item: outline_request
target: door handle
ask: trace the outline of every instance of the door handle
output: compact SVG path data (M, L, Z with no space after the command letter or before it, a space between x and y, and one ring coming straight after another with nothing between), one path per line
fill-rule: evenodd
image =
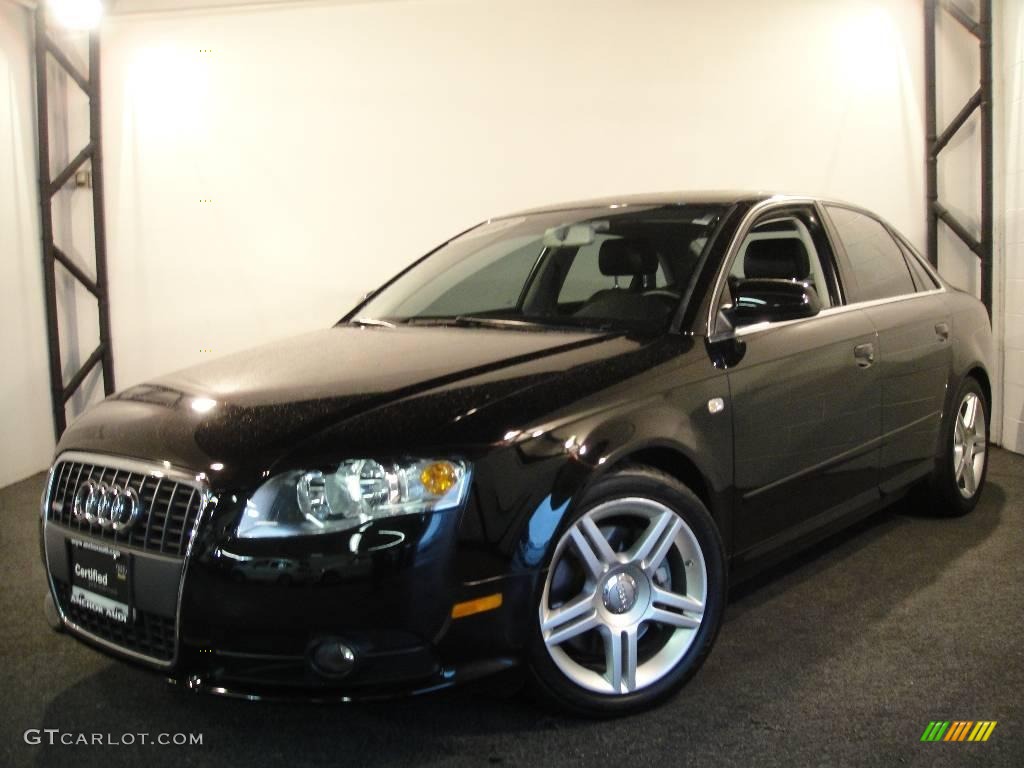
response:
M858 366L864 368L870 367L874 362L874 349L873 344L867 343L854 346L854 356Z
M948 322L939 322L934 327L935 333L941 341L945 341L949 338L950 332L950 328Z

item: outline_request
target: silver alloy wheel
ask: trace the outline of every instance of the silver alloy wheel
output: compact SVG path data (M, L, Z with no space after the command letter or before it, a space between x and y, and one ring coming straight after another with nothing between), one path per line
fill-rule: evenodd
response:
M968 500L977 493L978 485L983 473L986 459L987 431L984 406L980 398L974 392L968 392L961 402L956 415L953 440L953 464L956 484L962 496Z
M659 501L640 497L618 499L598 505L577 520L559 540L548 572L539 610L542 635L549 655L564 675L577 685L598 693L626 694L652 685L671 671L691 647L702 621L707 594L707 570L700 545L692 530L681 517ZM552 580L561 565L570 560L582 570L583 584L578 594L551 605ZM600 525L623 521L644 525L626 550L616 553ZM585 662L572 647L573 642L596 631L604 648L603 670ZM666 631L650 632L652 625Z

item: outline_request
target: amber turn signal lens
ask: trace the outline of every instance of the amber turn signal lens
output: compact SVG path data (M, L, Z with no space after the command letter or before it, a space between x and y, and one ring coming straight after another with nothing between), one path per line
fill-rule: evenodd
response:
M427 491L434 495L441 496L448 492L458 481L457 471L454 465L449 462L433 462L422 469L420 476L420 480Z
M496 593L484 597L455 604L452 610L452 618L457 619L476 614L496 609L502 605L502 593Z

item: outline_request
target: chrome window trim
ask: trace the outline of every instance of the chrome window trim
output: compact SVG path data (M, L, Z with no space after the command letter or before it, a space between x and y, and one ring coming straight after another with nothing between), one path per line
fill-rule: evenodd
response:
M932 278L934 282L940 286L944 285L943 281L936 268L932 266L928 260L924 258L902 233L890 226L884 220L880 220L883 224L887 226L891 235L903 249L907 258L912 259Z
M892 303L943 293L945 289L934 289L929 291L925 291L848 304L823 309L816 315L809 317L777 322L765 322L739 327L733 332L737 336L744 336L772 329L810 321L820 318L844 314L851 311L867 309Z
M905 244L909 249L909 255L916 260L941 288L944 288L945 284L938 270L921 254L916 249L903 235L898 233L898 230L892 229L891 231L897 234L898 240Z
M778 208L794 205L807 204L814 205L815 200L809 197L797 196L775 195L754 205L743 217L720 265L713 287L706 324L706 336L710 338L714 331L716 311L728 273L746 235L749 231L755 219L774 208Z
M43 547L47 579L51 595L63 626L70 631L120 655L138 660L165 670L173 668L178 660L181 638L181 614L185 580L195 540L204 514L216 505L217 500L210 490L205 474L197 474L171 465L167 462L152 462L111 455L67 450L56 457L48 472L47 483L40 512L43 529ZM192 487L200 493L200 506L184 554L176 599L174 638L174 654L170 661L159 659L123 646L96 635L80 626L67 617L61 607L52 577L46 533L47 526L52 524L47 515L53 498L55 469L61 462L80 462L164 478ZM123 547L137 557L179 561L177 558L132 547ZM59 524L52 525L66 534L72 533ZM91 533L85 533L82 538L92 538Z
M800 196L777 195L756 204L744 215L728 248L715 280L705 328L707 338L712 338L715 329L716 311L730 267L755 219L775 208L782 208L794 205L809 205L817 207L836 206L846 208L870 217L880 222L892 236L893 228L885 221L866 209L844 202ZM792 320L772 322L767 321L738 328L734 331L734 336L743 336L767 330L809 321L853 310L868 308L930 295L947 293L946 285L936 271L913 250L913 253L935 279L940 287L934 289L878 299L846 303L821 310L818 314L811 317Z

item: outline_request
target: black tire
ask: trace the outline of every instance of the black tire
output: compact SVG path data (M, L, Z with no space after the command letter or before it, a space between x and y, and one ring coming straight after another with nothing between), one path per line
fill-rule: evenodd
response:
M974 509L983 491L988 469L990 450L988 438L990 431L990 416L989 403L979 382L974 377L967 377L961 384L945 417L940 436L940 452L933 472L926 482L922 496L923 512L940 517L953 517L965 515ZM974 493L968 497L961 492L954 459L954 443L957 418L968 394L977 397L983 409L985 432L984 446L985 450L983 467Z
M550 703L580 715L599 718L629 715L654 706L678 691L699 668L712 648L722 622L727 596L727 569L725 553L719 530L704 504L690 489L666 473L644 466L627 466L600 479L585 492L576 508L553 539L546 566L550 567L556 543L570 526L598 505L618 498L641 497L658 501L684 520L697 539L707 572L707 594L702 621L686 654L661 679L635 691L619 694L602 694L584 688L568 678L553 661L545 645L540 624L540 603L543 598L544 582L542 578L533 602L530 620L532 625L527 651L527 666L534 690Z

